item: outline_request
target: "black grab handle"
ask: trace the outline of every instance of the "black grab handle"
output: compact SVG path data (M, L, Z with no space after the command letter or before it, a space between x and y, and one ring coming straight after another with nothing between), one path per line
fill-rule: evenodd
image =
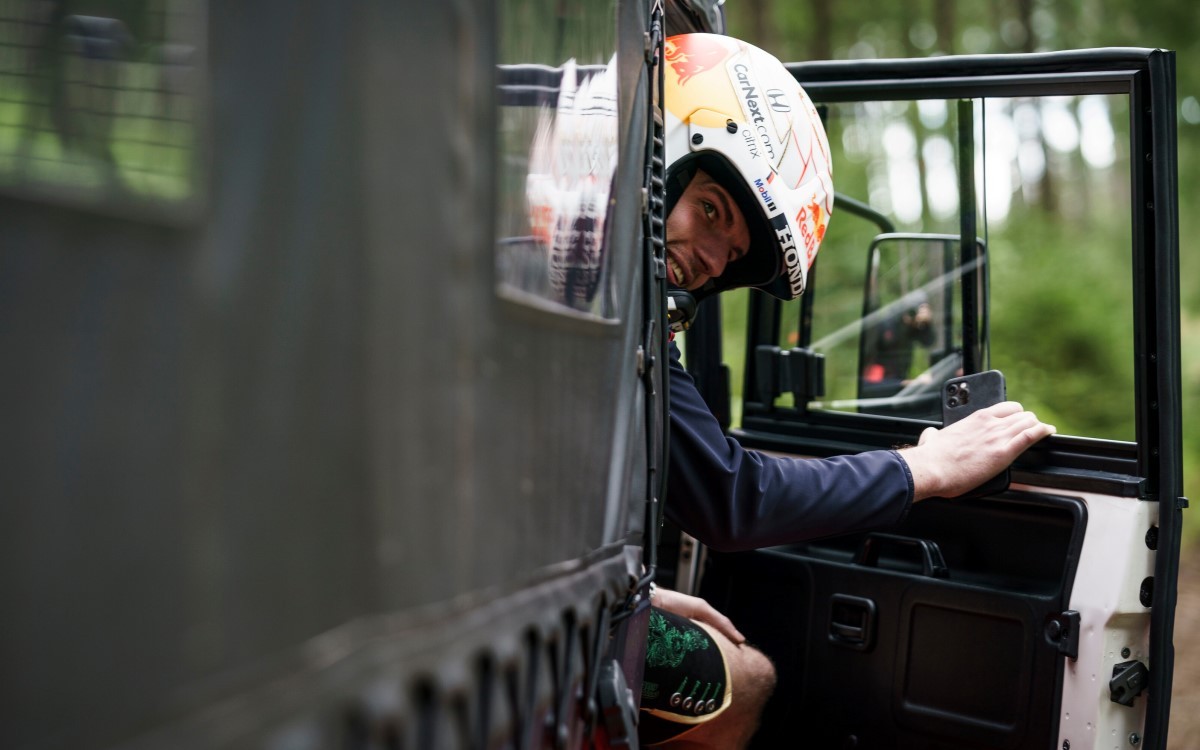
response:
M949 578L949 572L939 547L934 541L892 534L872 533L866 536L860 546L855 559L855 564L870 567L878 567L881 550L888 547L902 547L915 549L920 553L923 569L923 575L934 578Z

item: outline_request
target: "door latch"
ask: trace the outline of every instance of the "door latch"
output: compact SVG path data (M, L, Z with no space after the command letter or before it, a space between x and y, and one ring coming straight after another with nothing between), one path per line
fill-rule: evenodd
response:
M1109 683L1111 701L1126 706L1133 706L1135 698L1145 690L1149 680L1149 671L1145 664L1138 661L1127 661L1115 665L1113 669L1113 676Z

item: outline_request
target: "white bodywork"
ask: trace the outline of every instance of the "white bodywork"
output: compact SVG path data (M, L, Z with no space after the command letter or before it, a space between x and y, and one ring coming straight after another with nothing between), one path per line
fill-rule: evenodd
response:
M1056 748L1129 750L1131 735L1142 735L1145 717L1146 694L1137 697L1133 707L1123 706L1110 700L1109 684L1115 664L1135 660L1148 664L1150 610L1141 603L1139 594L1143 580L1153 575L1155 553L1146 546L1146 532L1158 522L1158 503L1125 498L1014 485L1013 489L1078 496L1088 507L1085 535L1077 570L1087 572L1076 577L1071 593L1069 608L1080 613L1078 659L1066 661L1058 742Z

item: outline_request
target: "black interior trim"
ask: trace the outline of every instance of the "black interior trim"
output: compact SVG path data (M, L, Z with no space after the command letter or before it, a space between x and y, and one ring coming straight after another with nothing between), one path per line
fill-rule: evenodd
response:
M887 539L921 541L921 545L887 544L868 557L861 554L875 533L860 533L744 553L710 553L700 593L739 624L739 628L776 663L780 680L752 748L775 748L793 742L797 725L805 726L808 745L824 747L1029 747L1041 738L1057 736L1065 656L1042 636L1045 622L1068 609L1087 522L1087 506L1076 496L1010 492L994 497L963 501L930 500L916 505L904 523L888 530ZM945 562L945 572L931 571L918 549L931 546ZM1014 554L1013 539L1021 539L1020 554Z

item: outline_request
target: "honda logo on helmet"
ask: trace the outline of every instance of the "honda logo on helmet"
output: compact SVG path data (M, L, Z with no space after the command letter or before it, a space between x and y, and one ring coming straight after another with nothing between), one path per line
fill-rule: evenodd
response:
M805 287L805 269L801 250L796 244L786 218L781 215L776 215L770 219L771 226L775 233L779 249L784 261L784 273L793 298L800 296L803 292Z
M777 89L771 89L766 91L770 106L773 111L780 113L788 113L792 110L785 91Z

